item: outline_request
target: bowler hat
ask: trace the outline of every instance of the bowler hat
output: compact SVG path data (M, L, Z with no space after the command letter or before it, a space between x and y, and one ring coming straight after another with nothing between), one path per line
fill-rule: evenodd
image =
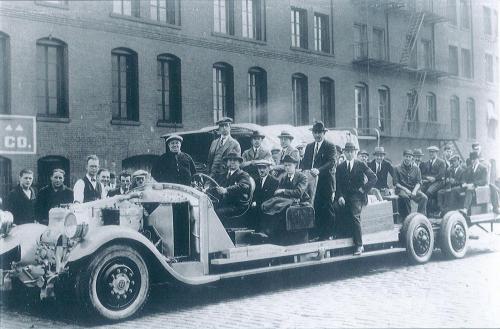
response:
M426 149L430 152L438 152L439 150L439 148L435 146L431 146Z
M325 132L329 130L327 129L322 121L318 121L314 123L314 124L310 130L313 132Z
M385 155L386 153L384 149L384 147L375 147L373 154L375 155L380 154L381 154Z
M290 155L286 154L288 155L285 155L283 159L280 161L283 163L292 163L296 164L298 163L298 159L295 158Z
M220 125L222 124L229 123L229 124L233 122L233 119L228 117L224 117L220 119L216 122L216 125Z
M414 154L412 150L411 149L407 149L403 151L403 154L404 156L409 155L413 156Z
M344 150L350 151L351 150L357 150L357 147L351 142L346 142L345 147L344 145Z
M469 156L470 160L474 160L479 159L479 153L475 151L471 151L473 152L470 152Z
M413 153L414 156L422 156L424 155L421 149L419 148L418 148L414 150Z
M266 137L263 134L256 130L254 131L253 131L251 136L252 140L254 138L260 138L264 139Z
M274 147L271 149L271 153L273 154L276 153L281 152L281 148L279 147Z
M229 160L233 160L235 159L239 161L240 163L243 162L243 158L236 152L233 151L229 153L222 159L225 161Z
M170 141L177 140L181 142L183 141L183 138L180 136L176 134L172 134L174 135L167 136L165 140L166 143L168 144Z
M262 160L255 160L254 163L256 166L270 166L274 164L274 163L269 160L265 159L260 159Z
M286 138L293 139L294 137L290 132L286 131L282 131L280 135L277 136L280 138Z
M369 155L368 151L364 150L361 150L357 153L360 155L364 155L369 156Z
M451 156L449 160L452 161L459 161L460 159L459 155L455 154Z

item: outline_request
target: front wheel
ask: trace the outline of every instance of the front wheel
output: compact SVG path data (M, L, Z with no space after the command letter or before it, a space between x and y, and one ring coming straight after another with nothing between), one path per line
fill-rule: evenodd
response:
M460 258L464 257L467 251L468 243L468 227L466 221L461 213L457 211L453 211L446 214L441 223L440 232L440 247L444 254L449 258Z
M408 221L405 232L404 233L407 253L411 262L417 264L426 263L431 257L434 246L434 236L432 226L427 217L421 214L418 214L406 220Z
M147 266L142 256L134 249L129 246L123 245L113 245L105 248L96 254L90 262L87 267L83 268L77 279L77 293L81 301L87 310L100 316L108 320L122 320L130 317L137 313L146 303L149 293L149 275Z

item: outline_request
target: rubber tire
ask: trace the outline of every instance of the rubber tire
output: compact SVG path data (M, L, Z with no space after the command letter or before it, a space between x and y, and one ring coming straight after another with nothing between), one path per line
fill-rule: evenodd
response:
M406 245L406 233L410 222L415 216L419 214L418 212L413 212L415 213L410 213L405 219L403 223L403 225L401 229L401 241L402 245Z
M76 291L79 301L88 313L96 315L103 319L113 321L123 320L131 317L139 312L144 306L149 296L150 287L149 280L149 273L147 265L143 258L138 251L131 247L126 245L117 244L106 247L101 250L94 255L88 265L82 268L76 280ZM128 307L122 310L115 311L107 308L99 301L96 290L96 280L100 272L106 264L117 257L125 257L134 262L139 269L141 280L141 286L138 295Z
M446 214L441 223L439 235L440 244L441 250L447 258L454 259L463 258L467 252L468 246L469 234L468 230L468 226L465 219L461 213L457 211L453 211ZM465 233L465 245L462 250L456 251L453 247L451 243L451 230L457 221L461 223L464 229Z
M406 219L408 219L406 231L404 232L406 248L409 259L413 264L422 264L427 262L431 258L434 247L434 235L432 225L428 218L422 214L418 213L416 215ZM413 231L420 225L424 225L428 231L430 236L430 243L428 252L424 256L420 256L415 252L413 242Z

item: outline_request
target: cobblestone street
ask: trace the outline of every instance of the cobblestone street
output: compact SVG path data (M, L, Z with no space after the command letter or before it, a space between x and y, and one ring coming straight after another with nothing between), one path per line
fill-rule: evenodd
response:
M475 234L480 235L482 239L471 241L469 252L464 259L448 261L437 251L430 262L420 266L409 266L404 254L359 260L328 266L234 280L197 288L187 288L153 287L149 304L137 318L112 326L86 322L62 305L50 303L30 307L2 305L1 328L79 328L83 326L93 326L97 328L238 328L265 328L382 327L500 327L500 238L497 226L497 234L487 235L476 229L471 230Z

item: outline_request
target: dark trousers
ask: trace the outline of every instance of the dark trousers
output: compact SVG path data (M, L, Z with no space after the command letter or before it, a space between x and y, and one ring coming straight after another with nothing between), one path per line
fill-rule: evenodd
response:
M331 199L331 195L329 195L329 198L321 197L317 194L314 201L315 219L315 236L319 236L320 239L326 239L333 235L334 228L335 214L333 205L333 201Z
M226 226L231 225L231 217L239 216L239 215L243 214L246 208L245 207L230 205L223 203L222 204L218 204L220 205L214 209L219 218L225 227Z
M344 197L345 201L346 202L344 206L340 206L337 201L335 204L335 211L336 211L338 220L335 223L335 232L337 236L342 237L346 236L347 231L353 237L353 241L356 246L362 246L361 218L360 217L362 209L365 203L365 200L358 198L348 197Z
M401 217L403 221L409 215L411 211L411 200L415 201L418 205L418 212L426 215L428 198L423 192L419 191L417 192L416 196L408 195L404 190L399 190L397 194L399 195L398 204L399 212Z
M444 182L442 181L435 181L435 182L428 184L424 187L423 191L426 195L428 199L429 207L433 210L437 210L437 197L438 191L442 189L444 186Z
M462 186L456 186L449 189L445 189L438 191L437 198L438 205L439 209L445 212L461 208L464 203L462 196L460 195L463 190Z

